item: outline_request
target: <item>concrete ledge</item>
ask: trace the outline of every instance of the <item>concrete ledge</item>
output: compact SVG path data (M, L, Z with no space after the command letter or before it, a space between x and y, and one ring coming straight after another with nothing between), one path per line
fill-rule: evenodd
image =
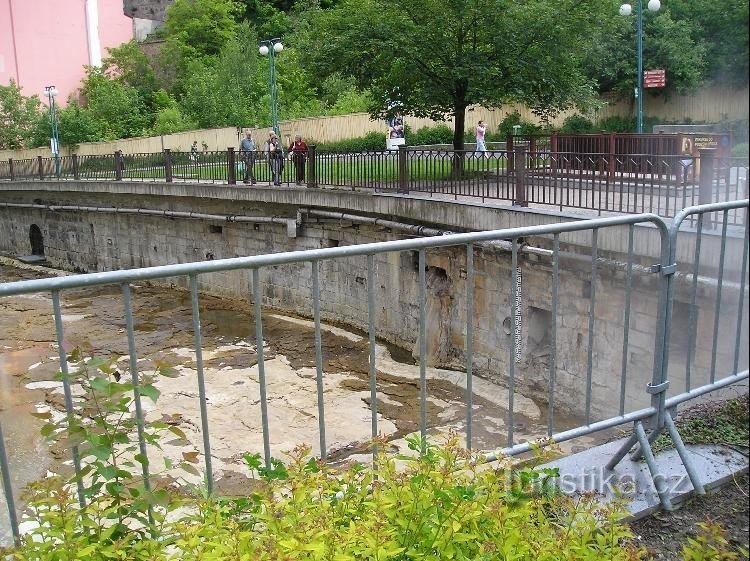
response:
M10 202L54 201L59 204L73 204L91 206L166 208L172 210L242 214L242 209L262 210L266 215L295 216L298 209L308 208L334 210L410 222L456 231L491 230L550 224L596 218L596 211L513 207L510 202L439 198L416 192L410 194L378 193L368 190L259 186L195 183L170 183L131 181L94 181L28 181L0 182L0 200ZM645 223L635 226L634 248L637 255L655 263L660 259L661 247L659 233L652 224ZM622 255L627 253L627 236L621 228L600 230L598 245L599 252L611 252ZM717 267L720 253L720 235L704 229L702 263L708 267ZM743 237L729 231L726 266L730 269L739 268L738 256L742 255ZM687 231L680 234L681 241L678 247L678 262L692 263L696 233ZM591 233L587 231L564 235L563 243L587 250L591 245Z
M607 471L604 467L625 441L621 439L548 463L541 467L560 468L559 484L565 492L597 492L604 503L614 500L618 488L626 501L630 514L627 521L638 520L662 508L646 462L632 462L627 455L613 471ZM748 472L748 458L732 448L718 445L686 445L698 474L707 491L721 486L737 475ZM672 503L676 506L694 495L692 484L676 451L672 449L657 454L656 461L660 472L664 477Z

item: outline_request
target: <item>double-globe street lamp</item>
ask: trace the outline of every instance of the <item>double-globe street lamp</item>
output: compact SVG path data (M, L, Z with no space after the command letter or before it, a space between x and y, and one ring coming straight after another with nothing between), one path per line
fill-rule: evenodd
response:
M278 106L275 67L275 55L279 53L284 49L279 37L271 39L260 41L259 53L263 56L269 56L269 79L270 101L272 128L278 136L280 132L278 121Z
M636 23L637 45L637 84L635 88L635 95L637 106L637 133L643 133L643 5L642 0L636 0ZM633 6L629 3L625 3L620 6L619 13L623 16L631 16ZM648 10L654 12L658 11L661 6L660 0L649 0L647 4Z
M58 95L58 91L54 85L45 87L45 91L47 96L50 116L51 132L51 139L50 144L53 155L55 159L55 173L59 178L60 172L59 139L55 100L56 96Z

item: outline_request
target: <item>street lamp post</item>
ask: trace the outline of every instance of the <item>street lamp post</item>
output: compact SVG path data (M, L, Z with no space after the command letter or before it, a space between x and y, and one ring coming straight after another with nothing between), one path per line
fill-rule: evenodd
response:
M54 85L45 87L45 91L47 95L50 115L51 131L51 141L50 143L52 152L55 159L55 173L59 178L60 172L59 145L59 139L57 118L56 111L55 98L58 94L58 91Z
M272 127L276 134L280 136L280 131L278 121L278 106L275 67L275 55L279 53L284 49L279 37L271 39L260 41L259 53L263 56L269 56L269 85L271 113Z
M643 133L643 5L642 0L636 0L636 24L637 46L637 80L635 90L635 95L637 106L637 133ZM619 13L623 16L629 16L632 12L632 7L630 3L625 3L620 6ZM658 11L661 6L660 0L649 0L647 4L648 10L654 12Z

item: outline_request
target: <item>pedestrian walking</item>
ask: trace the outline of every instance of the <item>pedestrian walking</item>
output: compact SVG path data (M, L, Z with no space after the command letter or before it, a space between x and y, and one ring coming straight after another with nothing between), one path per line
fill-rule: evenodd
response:
M487 151L486 145L485 143L486 127L485 123L481 120L479 120L475 130L476 143L476 147L475 152L482 153L483 157Z
M269 138L266 144L266 150L269 162L271 173L272 183L277 186L281 186L281 175L283 170L284 158L283 147L276 133L273 130L269 132Z
M295 179L297 185L301 185L305 180L305 165L308 149L306 144L300 135L296 135L293 143L289 145L289 150L295 169Z
M189 159L190 157L191 162L196 163L198 158L198 143L196 139L191 145L190 154Z
M256 184L256 179L254 171L254 166L256 146L255 140L252 137L252 131L248 130L246 133L246 137L240 142L240 161L244 162L244 178L243 183L248 184L246 183Z

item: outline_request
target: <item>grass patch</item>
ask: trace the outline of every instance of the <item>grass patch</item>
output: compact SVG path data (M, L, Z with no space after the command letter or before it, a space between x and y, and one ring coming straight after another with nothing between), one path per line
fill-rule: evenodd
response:
M738 398L715 404L702 404L690 409L686 410L684 415L675 423L683 440L687 444L720 444L732 446L748 447L750 439L748 407L748 399L747 395L743 398ZM673 448L674 444L669 434L665 432L656 439L652 446L654 453Z

